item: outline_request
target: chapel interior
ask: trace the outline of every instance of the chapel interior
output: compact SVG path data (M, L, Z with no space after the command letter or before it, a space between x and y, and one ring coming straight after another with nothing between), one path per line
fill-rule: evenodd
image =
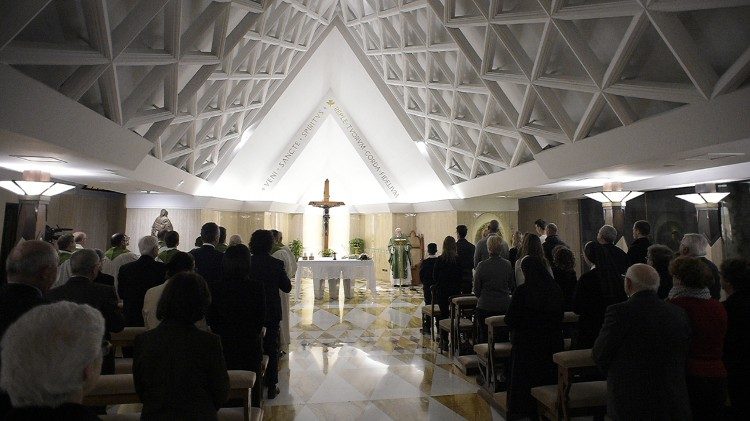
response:
M110 274L125 328L105 334L115 366L84 389L77 402L104 420L150 419L138 373L138 337L147 335L146 303L140 324L129 322L117 254L118 246L138 260L146 236L159 236L159 250L189 251L216 304L220 296L195 250L208 247L207 223L221 226L221 238L209 248L249 246L255 266L258 230L277 230L273 251L289 250L284 269L293 289L281 292L281 328L264 326L262 369L233 370L227 352L229 396L215 411L219 420L394 420L631 419L618 405L611 367L609 377L596 352L606 305L589 345L575 346L579 314L567 306L555 333L563 341L549 362L550 381L535 381L534 364L516 362L521 335L503 311L478 310L478 255L455 280L456 294L430 288L448 269L419 271L462 237L483 248L484 258L500 255L510 261L508 303L533 287L532 270L507 256L536 241L544 247L542 278L557 281L550 235L570 252L573 282L604 264L588 259L588 243L614 245L624 256L642 236L670 253L666 278L671 280L692 233L704 240L703 250L683 259L704 259L716 270L717 304L741 290L728 272L750 258L750 0L4 0L0 10L0 286L10 287L14 249L31 240L47 241L61 253L54 291L83 257L64 266L60 239L85 234L79 248L105 251L96 273ZM747 363L739 381L724 347L728 390L707 419L750 419L732 390L747 390ZM627 291L636 266L625 265L616 284L623 302L637 296ZM512 404L516 381L532 382L522 410ZM688 363L686 409L700 419ZM678 281L658 305L688 293ZM266 338L281 333L281 344L267 352ZM724 328L738 322L727 304ZM163 243L170 231L179 233L178 245ZM495 253L490 242L497 235L506 249ZM201 322L212 333L212 308ZM614 227L615 237L604 236L603 226ZM9 367L3 348L0 369ZM692 343L700 336L693 324Z

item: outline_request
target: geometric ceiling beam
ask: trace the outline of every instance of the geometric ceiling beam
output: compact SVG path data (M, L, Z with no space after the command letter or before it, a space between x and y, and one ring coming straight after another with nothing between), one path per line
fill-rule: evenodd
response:
M525 143L523 142L518 142L515 148L511 159L509 165L510 167L514 167L518 165L520 162L527 147Z
M747 0L659 0L651 3L648 7L652 10L664 12L681 12L705 9L724 8L746 6L750 4Z
M7 46L8 43L17 35L52 1L50 0L25 0L23 1L6 1L0 4L0 50Z
M552 22L555 26L564 40L581 64L586 72L598 87L601 88L601 83L605 69L594 53L578 31L575 26L571 21L552 19Z
M226 11L229 9L229 3L212 2L207 6L180 37L180 57L184 56L194 45L208 28L212 24Z
M149 129L143 136L145 139L149 140L154 143L154 147L153 151L155 157L161 160L162 158L162 151L161 142L159 141L160 137L164 134L171 124L171 120L163 120L153 124Z
M178 95L178 107L181 108L187 106L188 101L192 100L208 78L213 72L217 65L206 65L201 67L189 81L185 85Z
M119 85L118 83L116 71L114 66L109 66L102 75L99 80L99 88L102 98L102 105L105 111L105 115L119 125L123 125L124 124L122 105L120 99Z
M593 4L586 4L574 6L564 6L553 13L552 17L555 19L578 20L605 18L633 16L644 8L634 1L621 1L619 2L613 2ZM561 4L558 0L557 4Z
M704 97L695 89L694 85L689 83L677 84L658 83L645 81L633 80L624 80L604 89L605 92L617 95L640 98L658 101L666 101L678 103L692 103L705 101Z
M81 66L69 77L63 83L59 89L60 93L76 101L78 101L90 88L98 79L111 65L97 65L95 66Z
M523 48L507 26L495 25L493 24L489 26L507 50L518 66L523 72L526 77L530 79L533 66L533 61L528 56ZM486 54L484 58L491 59ZM491 63L486 63L487 65L491 65Z
M141 0L130 12L112 32L112 42L113 56L115 57L125 50L130 43L131 43L165 6L169 0Z
M750 77L750 47L748 47L740 56L725 72L719 79L716 84L711 96L712 99L720 95L722 95L738 88L743 81Z
M595 93L593 96L584 112L580 122L576 128L573 138L573 141L577 141L583 139L588 134L606 103L606 101L601 93Z
M124 120L126 121L135 116L138 110L158 87L162 82L170 70L170 66L155 66L137 85L127 99L123 102L122 109Z
M248 10L253 13L260 13L264 12L265 8L271 3L269 2L263 2L259 3L255 1L251 0L231 0L232 4L243 8Z
M613 95L603 92L602 95L613 111L622 125L626 126L635 122L638 118L637 114L623 97Z
M224 55L228 54L243 38L250 30L250 29L255 23L261 15L253 13L247 13L237 25L230 33L227 38L224 48Z
M633 16L633 17L623 36L623 38L618 46L608 67L603 76L602 88L605 88L618 81L641 36L648 26L648 19L645 12L641 12Z
M650 11L646 10L648 17L692 82L706 100L710 99L713 88L719 78L705 56L701 54L696 44L676 15Z
M90 44L96 49L109 59L113 59L111 31L105 0L87 0L81 2L83 15L86 26Z
M98 51L87 47L68 45L63 45L59 46L55 44L18 41L10 41L4 49L0 50L0 62L6 64L29 65L53 65L66 66L89 65L100 65L110 63L110 60Z
M167 155L172 152L172 151L182 137L187 131L193 123L191 122L185 122L187 123L182 123L176 126L171 126L173 131L166 139L162 141L162 153Z
M226 81L214 81L205 91L199 99L197 106L198 113L202 113L217 94L221 88L225 85Z
M560 127L567 138L566 142L573 139L575 129L575 125L568 115L555 92L548 88L534 85L533 87L541 100L554 119Z

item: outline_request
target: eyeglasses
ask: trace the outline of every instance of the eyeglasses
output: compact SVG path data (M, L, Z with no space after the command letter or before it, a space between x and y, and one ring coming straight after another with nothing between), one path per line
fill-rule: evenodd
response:
M112 350L112 344L108 341L107 340L103 340L101 346L102 356L104 356L109 355L109 354Z

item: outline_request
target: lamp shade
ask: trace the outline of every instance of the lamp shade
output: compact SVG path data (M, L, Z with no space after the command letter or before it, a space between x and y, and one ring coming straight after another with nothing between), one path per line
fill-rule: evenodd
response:
M0 187L19 195L34 196L46 196L50 197L64 192L76 187L75 186L66 184L48 181L34 181L16 180L14 181L0 181Z
M707 193L696 193L681 195L676 195L676 197L689 202L697 205L704 204L717 204L730 193L726 192L709 192Z
M620 203L623 205L628 201L645 193L644 192L636 191L631 191L624 190L620 191L605 191L601 192L585 193L584 195L588 197L601 203Z

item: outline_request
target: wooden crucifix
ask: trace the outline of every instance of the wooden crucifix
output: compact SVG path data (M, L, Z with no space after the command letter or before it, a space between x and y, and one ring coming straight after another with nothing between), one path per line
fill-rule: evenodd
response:
M309 202L309 205L316 207L322 208L324 210L323 221L324 235L324 239L323 250L328 250L329 238L329 222L330 218L329 209L335 207L341 206L345 204L344 202L330 201L329 188L329 181L327 178L324 183L323 201L313 201Z

